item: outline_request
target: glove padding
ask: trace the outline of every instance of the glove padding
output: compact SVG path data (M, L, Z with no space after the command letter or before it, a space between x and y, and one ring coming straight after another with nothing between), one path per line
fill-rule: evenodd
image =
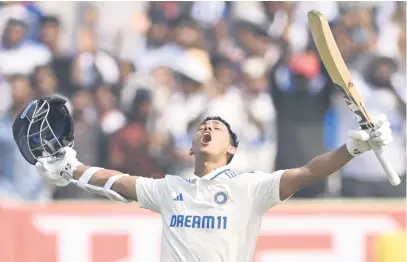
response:
M46 180L58 186L64 186L68 185L73 177L73 173L79 165L83 165L76 159L76 151L70 147L66 147L62 150L64 150L64 154L62 158L56 159L51 157L43 158L41 162L37 162L36 165L37 173L41 176Z
M349 138L346 142L346 146L348 150L351 155L356 156L361 154L374 148L385 146L389 144L393 141L392 132L386 115L379 115L373 119L373 123L375 127L374 130L360 130L362 129L348 131L348 138Z

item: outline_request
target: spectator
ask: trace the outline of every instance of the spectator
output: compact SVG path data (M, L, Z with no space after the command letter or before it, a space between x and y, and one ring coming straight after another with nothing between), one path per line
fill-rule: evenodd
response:
M151 10L156 10L162 12L166 17L169 21L174 21L179 18L182 17L187 17L191 13L191 9L194 4L192 1L166 1L168 2L162 1L164 2L156 2L151 4Z
M165 15L160 12L156 11L154 13L154 11L150 13L151 25L147 35L146 43L147 49L156 49L161 47L170 41L170 34L169 21L165 16Z
M12 107L13 99L12 101L11 88L9 82L5 77L0 74L0 94L2 94L0 97L0 116L2 116Z
M82 91L78 91L72 99L73 111L72 113L75 126L75 130L74 134L76 143L75 147L79 157L95 165L99 162L97 158L98 156L98 135L100 131L99 126L97 121L98 117L94 100L91 93L87 91L83 90Z
M166 66L162 65L151 69L148 75L141 73L133 73L125 85L121 94L120 104L122 109L126 111L131 107L132 99L137 91L140 89L148 89L151 95L151 108L146 125L150 136L150 154L162 168L168 168L168 166L171 162L171 157L169 139L169 131L162 127L165 121L166 112L169 106L173 92L177 89L177 84L173 72Z
M149 139L146 127L148 116L151 109L151 94L147 89L138 89L134 98L132 106L127 115L128 123L111 137L109 144L109 161L111 168L136 176L159 178L164 177L164 173L160 170L157 167L149 155Z
M10 19L6 24L2 37L0 55L0 73L5 75L20 74L28 75L34 71L35 67L46 64L51 60L51 55L48 49L42 45L25 39L27 35L27 25L24 20Z
M225 1L195 1L191 7L190 16L192 19L196 21L202 31L205 46L207 51L213 54L217 52L217 48L222 44L222 37L220 32L225 29L221 29L226 25L225 20L226 16L228 12L228 7L229 4Z
M0 55L0 125L6 130L11 127L13 115L30 100L42 96L61 95L72 102L72 112L75 123L75 147L81 159L92 165L116 168L137 175L162 177L164 172L187 177L193 173L192 158L189 154L191 139L197 125L206 115L220 115L230 122L240 140L239 151L231 165L237 172L258 169L269 171L303 165L316 155L324 152L326 148L343 143L346 133L342 130L353 124L349 111L332 84L316 52L316 48L308 29L306 14L310 8L322 11L327 17L340 50L367 103L368 110L387 113L395 131L395 140L389 153L399 174L403 177L403 144L406 100L405 21L405 2L372 3L318 2L171 2L88 3L67 5L72 10L60 11L60 3L44 2L29 3L5 2L0 5L0 32L2 36ZM328 185L333 185L340 194L341 178L343 183L342 193L348 196L403 196L388 189L378 166L372 171L372 165L378 162L368 154L343 169L343 176L331 176ZM36 181L31 166L26 166L32 185L20 184L12 179L18 178L24 165L19 162L10 133L0 133L0 146L14 153L11 165L9 154L0 153L0 186L13 198L39 200L52 193L52 189L40 189L44 194L30 194ZM54 198L91 198L90 194L71 186L65 189L56 188ZM298 192L297 197L316 197L325 193L325 181ZM70 42L69 52L61 48ZM370 172L360 172L359 166ZM26 186L28 192L19 192ZM365 167L364 160L371 164Z
M237 24L238 31L237 32L237 38L239 46L241 47L246 55L246 57L250 56L255 55L261 56L265 51L264 45L259 44L261 43L260 39L263 39L268 37L266 30L260 26L246 21L238 21Z
M175 21L173 26L174 41L177 45L185 50L192 49L205 49L204 45L204 41L202 33L198 25L194 20L187 17L180 17Z
M242 135L241 146L246 152L246 168L266 170L264 172L273 172L276 148L275 115L275 111L272 100L268 92L269 84L267 77L267 63L263 58L257 57L251 57L242 65L242 70L244 78L242 89L242 95L244 114L242 115L245 120L245 131Z
M147 72L155 67L169 64L183 53L182 48L172 43L170 38L171 30L169 26L170 22L162 12L152 10L150 14L151 25L146 36L142 36L140 40L141 43L138 44L139 48L136 53L135 62L137 69L141 72Z
M136 69L133 63L129 61L121 60L119 64L120 70L120 82L119 80L120 85L121 85L125 84L130 76L136 72ZM117 90L119 94L121 90Z
M331 24L332 28L332 32L336 41L336 42L341 43L338 47L339 50L345 62L349 65L355 59L356 55L356 54L353 48L352 38L351 37L348 33L346 28L343 23L339 22L334 22L332 23ZM314 44L311 45L314 46Z
M40 37L40 41L46 45L52 53L52 57L50 65L54 73L58 83L58 91L66 95L71 95L75 90L71 78L73 57L69 54L65 54L61 49L60 41L61 29L61 23L58 17L54 16L44 16L41 20Z
M393 136L395 141L388 146L388 152L392 152L391 163L396 172L401 178L403 184L405 183L406 161L406 142L405 138L406 134L405 109L401 103L397 93L391 83L391 77L397 71L396 64L393 60L382 57L374 57L371 61L369 66L360 74L353 72L354 82L361 90L366 106L372 114L376 115L382 113L386 114L392 126ZM401 197L405 196L404 185L395 188L389 184L387 178L383 175L383 171L373 152L369 152L356 159L355 159L342 169L342 195L346 197ZM345 129L352 127L356 124L351 115L345 103L338 98L337 104L338 120L338 143L344 143L346 132L343 134Z
M394 9L392 13L388 17L379 19L381 21L377 21L378 33L378 43L377 41L378 51L382 54L393 58L402 57L402 50L400 50L406 46L399 46L399 36L405 33L405 23L406 3L402 2L386 3L388 7L389 3ZM404 17L402 16L404 11ZM384 7L381 8L384 9Z
M243 97L240 90L235 84L237 74L231 63L223 57L219 56L212 59L212 63L214 67L214 82L209 87L208 93L212 96L207 106L205 114L209 116L214 115L220 116L228 122L238 136L240 141L245 133L246 123L243 117L245 113ZM242 163L238 160L231 163L236 169L237 173L242 166L237 164ZM241 150L242 146L242 142L239 143L239 155L245 155L243 150Z
M126 119L123 113L119 111L116 107L117 101L116 103L116 98L108 86L99 86L96 91L95 96L95 102L97 107L97 111L99 112L99 121L101 128L102 132L106 135L110 135L114 133L122 127L125 123Z
M276 65L271 75L271 95L276 109L277 129L277 153L275 167L277 170L284 169L294 166L301 166L306 164L313 156L321 154L325 152L325 147L323 142L324 118L327 111L330 106L330 90L327 76L323 74L320 67L320 63L313 53L305 53L294 55L288 55ZM314 197L324 192L324 181L313 185L300 191L295 195L298 197Z
M167 130L173 142L175 158L173 168L177 170L177 174L184 175L190 175L193 171L193 158L189 155L192 138L196 127L199 122L204 116L208 99L208 97L204 90L204 85L208 83L212 78L212 70L202 61L206 58L199 58L198 52L194 54L188 53L177 60L173 69L177 74L179 84L179 88L172 96L167 108L163 123L165 130ZM200 54L207 58L207 54Z
M36 97L52 96L53 95L57 94L58 90L58 82L54 73L51 68L51 67L44 65L45 66L40 66L36 68L33 74L33 84L36 91Z
M404 24L402 30L401 30L399 35L398 44L399 54L396 60L398 65L398 70L392 77L391 82L394 87L394 89L400 99L401 104L405 106L407 101L405 100L407 99L406 88L405 88L407 83L406 78L406 30L407 32L406 24Z
M280 57L281 48L277 45L277 41L271 41L268 33L265 28L259 25L245 21L237 21L238 35L238 42L244 52L246 57L255 56L264 57L266 60L268 68L271 68L274 64Z
M35 167L28 163L22 156L14 141L11 127L14 119L18 114L34 97L34 93L28 78L21 75L14 75L9 78L12 92L13 106L6 115L0 117L0 199L13 199L19 201L49 201L51 198L51 190L37 173Z
M167 67L162 66L154 69L151 71L152 83L152 110L150 116L150 131L152 134L152 138L156 138L152 141L158 142L153 144L161 149L164 145L164 140L168 140L168 134L162 128L162 124L164 121L165 113L168 107L171 100L171 96L176 89L177 85L174 75L171 70Z
M238 135L242 130L240 118L243 111L243 103L240 91L235 84L237 74L231 63L226 59L222 57L216 57L212 59L212 64L214 68L214 80L211 85L208 85L208 93L212 96L208 105L206 114L211 115L218 115L223 118L226 119L233 129ZM230 101L235 101L231 105Z
M118 83L120 79L120 75L119 66L115 59L108 53L98 49L95 36L89 29L83 28L78 32L78 53L74 59L72 74L72 80L79 88L83 88L87 90L93 90L100 84L108 84L112 85Z
M59 43L60 38L59 40L60 35L61 25L59 20L58 17L52 16L44 16L41 20L41 26L40 35L39 37L41 42L47 46L51 52L53 56L60 56L62 51L61 51Z
M374 51L376 50L377 40L377 36L375 31L373 27L372 13L370 8L358 8L346 10L343 16L343 23L347 31L350 32L350 36L352 40L352 48L354 54L361 54Z
M304 52L310 40L306 24L302 21L296 17L296 12L301 10L301 3L295 4L292 2L283 2L271 1L269 2L263 2L265 12L267 18L264 26L270 36L274 38L280 39L284 42L288 44L291 50L295 53ZM324 4L318 3L318 9L320 9Z
M99 127L97 123L97 118L92 97L89 92L83 90L77 92L72 99L72 111L71 113L73 117L75 129L74 128L75 148L79 157L84 161L88 161L91 165L95 166L99 164L104 165L107 163L100 163L99 158L100 155L99 148L101 146L100 131ZM53 197L56 199L89 199L94 197L94 195L80 189L74 185L69 185L66 187L58 187L55 191Z
M3 26L11 19L20 20L25 22L27 31L26 38L36 42L38 35L38 25L41 18L43 14L39 7L38 3L32 2L7 1L5 0L2 4L0 11L0 30L2 31L4 30Z
M126 48L131 46L133 53L138 41L140 33L148 29L149 21L145 20L146 12L149 2L143 1L134 1L122 2L118 3L113 1L95 1L86 3L87 7L86 13L87 18L84 25L89 26L96 35L99 48L116 57L118 54L120 59L128 58Z
M214 26L223 18L226 11L227 5L225 1L195 1L191 9L190 14L201 26L208 27Z

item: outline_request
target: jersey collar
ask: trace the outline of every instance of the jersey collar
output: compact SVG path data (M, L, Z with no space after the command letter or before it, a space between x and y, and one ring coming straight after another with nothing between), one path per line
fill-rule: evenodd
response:
M229 167L230 166L223 166L211 172L200 178L200 179L211 180L227 180L231 179L236 176L236 173L233 172ZM195 175L193 175L193 178L198 179L199 177Z

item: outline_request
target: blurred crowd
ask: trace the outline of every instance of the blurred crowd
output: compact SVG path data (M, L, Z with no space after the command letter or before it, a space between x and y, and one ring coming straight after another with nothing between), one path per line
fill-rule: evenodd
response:
M327 16L340 50L365 101L367 109L373 114L386 113L392 125L395 139L388 151L393 166L402 178L403 185L392 188L372 152L355 159L337 175L302 190L294 197L405 197L406 142L406 3L402 2L235 2L216 1L188 2L2 2L0 9L0 198L28 201L47 201L53 199L90 199L95 197L72 186L55 188L47 184L37 175L34 167L25 162L14 143L11 128L14 116L32 100L43 96L58 95L66 98L75 123L75 148L81 161L88 165L116 169L131 175L160 178L168 174L183 176L193 172L193 157L189 155L191 140L197 125L207 115L219 115L228 121L240 140L238 152L230 166L237 172L260 170L267 172L304 165L315 156L337 147L345 142L348 129L358 126L329 78L320 60L307 25L307 12L312 9L320 10Z

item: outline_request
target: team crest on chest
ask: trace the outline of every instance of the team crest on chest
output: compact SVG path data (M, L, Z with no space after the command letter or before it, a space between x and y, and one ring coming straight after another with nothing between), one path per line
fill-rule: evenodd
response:
M220 191L215 194L213 199L216 204L221 205L226 204L229 199L229 197L227 193L223 191Z

